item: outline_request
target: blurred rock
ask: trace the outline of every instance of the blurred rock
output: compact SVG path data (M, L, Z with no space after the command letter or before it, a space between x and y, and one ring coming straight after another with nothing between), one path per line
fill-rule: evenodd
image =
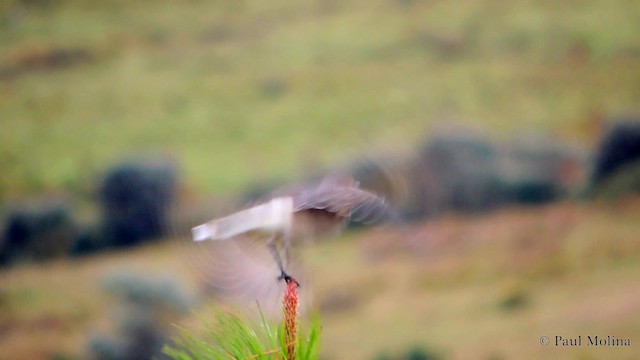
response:
M576 191L586 183L587 173L587 157L586 153L547 136L529 135L518 137L513 141L501 146L497 171L502 186L503 194L501 195L506 203L537 204L555 201Z
M10 211L6 219L0 245L0 264L5 265L20 261L41 260L63 256L68 252L77 234L77 228L66 205L58 202L54 203L45 202L28 206L18 207Z
M609 176L608 176L601 182L596 184L590 189L592 194L602 199L615 201L632 194L636 194L640 193L640 162L636 162L624 166L623 168Z
M422 147L416 160L410 171L410 188L414 195L407 211L409 217L416 218L435 215L447 211L475 212L493 208L503 201L499 187L499 180L497 176L497 152L493 144L483 136L469 130L458 130L439 133L430 138Z
M135 276L122 273L117 273L106 278L103 285L105 290L109 293L124 301L128 304L146 307L155 307L171 311L182 312L187 310L191 304L191 300L180 287L177 282L172 279L161 277L152 278L141 276Z
M615 120L603 137L597 151L592 178L593 184L599 184L607 178L628 165L640 161L640 117L628 117Z
M170 338L170 327L178 317L186 312L192 301L176 283L170 279L162 278L150 278L119 274L114 274L105 280L105 290L118 299L122 316L117 327L118 333L113 336L100 336L90 339L89 346L91 358L102 360L129 360L168 359L161 351L163 346Z
M91 357L98 360L136 360L159 359L170 359L161 352L163 345L170 339L164 330L151 313L143 309L140 311L129 313L125 323L121 324L121 339L111 338L96 337L91 340L89 345L92 355Z
M469 213L486 211L510 204L538 204L553 201L577 192L586 184L588 175L588 156L584 151L548 136L532 135L519 136L514 140L503 144L493 142L482 134L464 127L458 126L438 131L423 143L417 156L411 159L380 156L366 160L359 160L350 166L350 171L364 188L385 196L397 207L405 219L431 218L450 211Z
M103 233L99 227L95 226L91 226L80 230L70 250L70 256L80 256L90 254L105 249L108 245Z
M108 170L99 190L99 199L102 209L104 238L110 246L125 246L137 244L149 239L158 238L166 234L168 222L168 213L174 200L177 176L174 168L168 164L125 163Z

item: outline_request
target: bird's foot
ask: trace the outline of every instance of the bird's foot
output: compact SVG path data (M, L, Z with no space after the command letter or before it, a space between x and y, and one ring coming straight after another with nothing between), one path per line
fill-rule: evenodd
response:
M296 286L299 287L300 287L300 285L298 281L288 274L283 270L281 270L281 273L279 277L278 276L278 280L283 280L288 284L291 282L295 282Z

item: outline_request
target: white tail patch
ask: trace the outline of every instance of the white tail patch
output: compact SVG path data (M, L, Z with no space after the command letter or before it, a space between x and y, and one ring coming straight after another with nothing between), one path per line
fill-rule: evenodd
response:
M192 236L194 241L213 240L225 240L250 231L259 230L268 231L285 230L290 228L293 209L293 199L290 197L281 197L270 200L270 202L247 209L222 218L212 220L204 224L197 226L192 229Z
M194 241L202 241L207 240L212 237L213 233L209 230L210 225L205 224L192 228L192 237ZM215 233L215 228L214 231Z

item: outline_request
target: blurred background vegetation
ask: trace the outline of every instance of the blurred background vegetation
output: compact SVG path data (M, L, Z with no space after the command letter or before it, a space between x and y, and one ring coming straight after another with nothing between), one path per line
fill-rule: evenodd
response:
M190 265L189 247L175 240L130 247L148 240L184 237L176 213L207 217L213 207L237 206L287 180L302 180L335 170L349 170L366 186L389 196L411 223L401 230L352 231L336 241L321 244L307 254L309 266L320 273L312 284L324 326L323 359L517 358L632 358L633 348L545 348L538 345L539 336L600 334L639 340L640 250L639 145L638 105L640 101L640 5L635 1L425 1L411 0L343 1L159 1L1 0L0 7L0 209L3 221L0 263L0 352L12 359L144 358L155 354L171 333L171 323L194 324L187 307L203 313L219 301ZM334 271L325 271L328 258Z

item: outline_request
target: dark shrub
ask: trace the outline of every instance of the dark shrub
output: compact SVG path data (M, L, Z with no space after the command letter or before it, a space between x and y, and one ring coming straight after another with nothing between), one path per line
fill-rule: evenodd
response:
M498 173L504 192L503 196L505 201L511 203L536 204L551 202L577 190L586 180L586 155L579 150L563 144L551 138L542 136L524 136L501 147L499 157Z
M45 204L34 206L17 208L10 212L6 218L0 246L0 263L7 264L22 260L42 260L62 256L67 253L76 236L77 229L66 206L59 204Z
M145 307L151 307L180 312L187 310L190 304L190 300L174 280L160 277L158 278L152 278L122 274L114 274L106 279L104 283L104 287L107 292L128 304Z
M91 226L80 230L70 250L70 256L80 256L90 254L105 249L108 245L104 235L100 228L96 226Z
M625 118L618 120L611 126L602 139L596 154L596 158L592 178L593 183L597 184L627 165L640 161L640 118Z
M585 152L549 137L527 135L505 144L495 144L480 134L463 127L437 133L424 142L417 156L411 159L380 157L355 162L348 168L363 187L386 196L397 208L404 219L411 220L437 216L447 211L466 212L480 212L515 203L531 204L546 203L577 192L586 184L588 158Z
M111 246L124 246L137 244L147 239L157 238L165 234L167 227L167 218L169 209L174 197L176 181L176 175L174 169L167 165L151 165L130 163L117 166L108 171L99 190L99 197L103 212L104 237Z
M606 177L602 182L597 184L592 190L593 194L602 199L615 200L619 199L631 193L640 193L640 161L624 166L623 168L611 175Z
M170 339L161 325L152 315L144 310L129 313L126 322L120 325L121 339L96 337L91 340L89 345L94 358L101 360L136 360L159 359L169 359L161 353L162 346Z
M466 130L459 130L455 132L439 134L431 138L422 148L419 156L411 172L413 180L414 202L410 210L413 216L433 215L450 210L466 212L473 212L492 208L501 203L499 183L496 173L497 165L497 153L493 144L483 137Z
M161 351L163 346L170 338L169 330L173 322L189 308L191 300L177 285L173 280L160 278L152 279L127 275L117 274L108 278L105 282L105 289L119 300L120 311L122 315L116 328L118 333L111 337L95 337L88 342L92 358L103 360L131 360L164 359L168 358Z

